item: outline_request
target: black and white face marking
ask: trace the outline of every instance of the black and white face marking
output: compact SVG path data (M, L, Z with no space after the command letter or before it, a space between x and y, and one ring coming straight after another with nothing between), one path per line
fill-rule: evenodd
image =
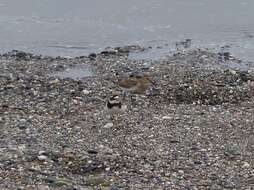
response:
M111 101L119 101L119 99L120 99L118 95L114 95L108 99Z
M112 103L109 101L108 100L107 105L108 109L116 108L121 109L122 105L121 102L116 103Z
M119 96L115 95L113 96L108 100L107 105L108 109L117 108L121 109L122 104L121 103Z

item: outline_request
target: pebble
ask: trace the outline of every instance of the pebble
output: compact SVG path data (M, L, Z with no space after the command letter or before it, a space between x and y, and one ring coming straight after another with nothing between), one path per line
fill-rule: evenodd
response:
M85 89L81 92L85 95L91 94L89 93L91 92Z
M244 162L242 166L244 168L249 168L250 166L250 164L248 162Z
M29 123L24 119L20 119L17 125L15 126L21 130L27 129L29 125Z
M171 119L171 117L169 116L163 116L162 119L168 120L166 119Z
M114 126L113 123L106 123L108 124L104 125L104 128L112 128Z
M48 186L44 185L40 185L36 188L39 190L49 190L50 188Z
M47 156L43 155L39 155L38 158L38 160L43 161L47 160L49 158Z
M49 84L56 84L60 82L60 80L58 79L53 80L49 81Z
M42 150L37 153L40 155L44 155L46 152Z
M234 70L230 70L230 73L234 75L236 75L238 73Z
M74 104L78 104L78 100L74 99L73 102Z
M87 150L88 153L91 154L98 154L98 151L90 149L91 150Z
M119 190L119 188L114 186L113 187L112 186L110 190Z

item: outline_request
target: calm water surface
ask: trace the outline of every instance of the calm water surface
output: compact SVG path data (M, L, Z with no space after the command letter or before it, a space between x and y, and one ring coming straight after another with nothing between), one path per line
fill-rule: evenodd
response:
M124 1L114 0L109 0L105 1L99 0L20 0L0 0L0 51L5 52L14 49L23 50L39 54L58 56L74 56L87 54L93 52L97 52L108 46L120 46L130 44L138 44L155 47L161 46L168 51L174 47L175 42L189 38L193 39L194 46L201 47L216 48L227 44L232 46L231 50L235 55L244 59L254 60L254 0L137 0L128 0ZM150 55L154 56L166 52L155 48Z

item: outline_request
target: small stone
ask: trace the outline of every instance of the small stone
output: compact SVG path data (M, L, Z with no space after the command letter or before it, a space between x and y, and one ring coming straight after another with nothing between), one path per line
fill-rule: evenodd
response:
M18 187L17 190L24 190L26 188L22 187Z
M107 181L102 177L88 177L86 180L85 184L91 186L108 186L110 185L108 181Z
M23 130L27 129L29 124L26 122L21 121L19 124L18 123L16 127L21 130Z
M40 185L36 188L39 190L49 190L50 188L48 186L44 185Z
M39 155L38 158L38 160L43 161L47 160L49 158L47 156L43 155Z
M230 70L230 73L234 75L236 75L238 73L234 70Z
M104 128L112 128L114 126L113 123L106 123L108 124L104 125Z
M171 119L171 117L169 116L163 116L162 118L163 120L166 119L164 120Z
M212 184L210 188L212 190L218 190L222 189L222 187L216 184Z
M85 89L81 92L85 95L91 94L89 93L91 92Z
M250 166L250 164L248 162L244 162L242 166L244 168L249 168Z
M49 84L56 84L60 82L60 80L58 79L53 80L49 81Z
M91 149L86 151L90 154L95 154L99 153L95 150L94 150Z
M73 102L74 104L78 104L78 100L74 99Z
M195 159L194 164L199 165L203 164L202 163L201 161L197 160L196 161Z
M119 188L115 186L113 186L113 188L112 186L110 190L119 190Z
M17 146L17 150L19 153L23 153L26 148L26 145L25 144L21 144Z
M94 53L90 53L88 57L92 60L96 60L94 59L98 56Z
M38 154L41 155L45 155L46 152L42 150L43 151L39 151Z
M48 178L43 179L49 184L51 185L49 186L56 187L69 186L73 183L72 182L70 179L64 178L46 177Z

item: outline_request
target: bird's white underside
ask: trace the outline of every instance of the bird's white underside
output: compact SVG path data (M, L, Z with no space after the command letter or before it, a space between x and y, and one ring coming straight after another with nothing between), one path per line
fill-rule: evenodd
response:
M127 108L127 106L126 105L122 105L121 109L118 107L112 107L111 109L107 108L107 105L105 108L106 113L107 111L107 114L112 115L120 114L120 113L124 112Z

